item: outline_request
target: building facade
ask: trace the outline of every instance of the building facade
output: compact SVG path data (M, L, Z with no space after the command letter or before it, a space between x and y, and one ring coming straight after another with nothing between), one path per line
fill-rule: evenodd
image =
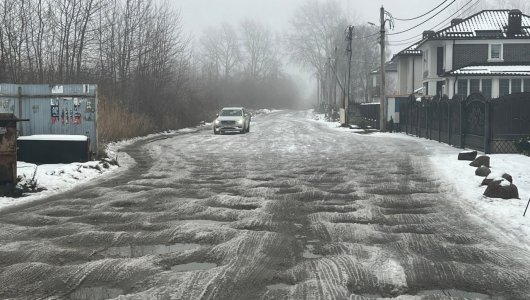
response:
M421 51L422 79L423 93L428 96L432 96L444 94L451 98L455 95L466 96L480 91L486 98L496 98L507 94L530 91L530 17L517 10L484 10L465 19L454 19L449 27L437 32L429 31L424 32L423 39L417 46L416 50Z

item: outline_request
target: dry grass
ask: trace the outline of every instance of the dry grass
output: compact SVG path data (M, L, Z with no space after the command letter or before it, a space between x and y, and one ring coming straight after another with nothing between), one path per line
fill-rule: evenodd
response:
M105 143L122 139L145 135L154 132L156 128L154 121L146 115L127 111L124 107L100 97L98 105L98 127L99 141Z

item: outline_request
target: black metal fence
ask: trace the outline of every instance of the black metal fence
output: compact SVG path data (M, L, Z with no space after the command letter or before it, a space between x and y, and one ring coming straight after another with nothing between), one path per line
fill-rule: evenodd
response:
M368 103L370 104L360 104L358 107L361 117L367 121L372 128L379 129L380 127L380 104Z
M517 151L514 145L514 141L530 134L530 93L518 93L491 100L487 99L482 95L477 93L464 99L459 96L449 99L445 96L439 97L418 99L411 95L408 100L401 103L400 121L401 129L409 134L434 140L463 148L469 148L491 153L516 153Z

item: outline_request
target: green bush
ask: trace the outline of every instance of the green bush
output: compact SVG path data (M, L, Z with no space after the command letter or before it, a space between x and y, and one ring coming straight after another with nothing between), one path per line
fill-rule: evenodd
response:
M391 134L393 132L394 128L394 121L392 117L391 118L387 123L387 132L388 130Z
M515 144L515 146L519 152L520 153L525 155L530 156L530 136L529 136L522 138L514 142Z

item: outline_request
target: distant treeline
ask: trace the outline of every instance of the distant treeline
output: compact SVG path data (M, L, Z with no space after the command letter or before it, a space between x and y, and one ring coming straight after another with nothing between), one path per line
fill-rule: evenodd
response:
M237 30L226 24L216 29L207 30L201 38L195 40L186 34L179 13L170 7L169 2L160 3L153 0L18 0L0 2L0 82L21 83L95 83L99 85L99 127L101 140L106 141L145 134L151 132L194 125L203 120L208 120L219 107L226 105L243 105L256 108L284 108L296 105L299 97L295 85L282 71L279 56L279 40L269 30L254 22L246 22Z

